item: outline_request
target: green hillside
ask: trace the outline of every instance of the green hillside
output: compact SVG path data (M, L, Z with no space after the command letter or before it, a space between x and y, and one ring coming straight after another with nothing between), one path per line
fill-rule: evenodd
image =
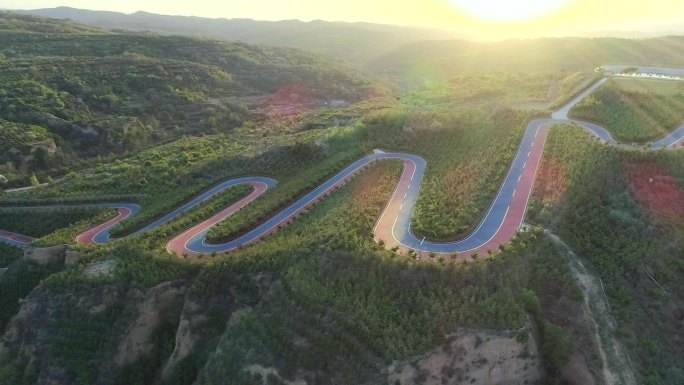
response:
M681 326L681 299L684 294L684 264L681 257L684 252L684 153L680 151L643 152L636 150L622 150L589 140L587 134L577 127L555 128L549 138L530 210L531 218L556 232L581 255L588 259L601 278L617 321L618 337L625 342L636 369L643 383L656 384L676 384L684 381L682 369L683 345L679 342L684 336Z
M227 41L239 41L251 44L297 48L325 55L336 60L362 67L369 59L410 42L437 39L450 39L462 37L458 32L368 23L351 23L316 20L305 22L298 20L266 21L240 18L232 19L161 15L141 11L130 14L115 12L95 11L65 7L19 11L23 13L59 19L67 19L109 30L120 30L144 32L150 31L161 34L195 36L200 36Z
M128 241L89 251L87 259L44 281L28 300L43 302L40 328L43 337L36 352L51 358L28 363L31 356L19 351L4 355L0 379L23 383L66 374L81 384L100 380L118 383L185 383L189 382L249 384L259 379L244 369L254 364L277 368L278 375L271 380L290 380L304 374L309 381L374 384L385 380L387 367L395 359L402 360L444 343L444 335L465 327L495 330L526 342L535 327L544 331L543 349L550 358L544 361L548 372L557 373L568 357L583 348L565 344L570 340L582 341L583 325L572 320L580 306L572 280L553 244L538 235L521 237L491 263L457 266L444 259L424 262L383 250L367 236L396 183L399 164L383 164L364 173L302 218L266 242L240 252L204 263L185 263L140 246L177 230L168 227L140 242ZM156 292L165 293L154 306L156 319L143 339L154 342L154 349L138 355L127 366L112 365L110 360L124 339L125 330L138 316L136 303ZM162 368L172 351L180 318L192 323L190 353L172 367L172 376L163 377ZM118 264L112 276L101 279L86 278L82 272L87 261L102 261L114 257ZM94 293L108 293L104 313L88 313ZM12 265L5 279L14 279L21 270L33 267L25 262ZM562 327L551 325L551 316L556 313L567 314ZM3 291L5 304L18 294L13 291ZM17 308L6 306L2 314L5 320ZM534 324L527 323L527 311L536 314Z
M503 382L546 385L578 385L625 381L633 371L636 384L679 385L684 382L684 306L684 151L651 151L606 145L572 124L554 127L548 136L523 227L509 242L488 253L426 254L387 248L373 239L374 227L395 190L403 165L397 160L373 163L271 236L227 254L171 255L165 248L170 239L248 195L253 190L245 185L228 189L149 232L125 237L224 180L253 175L275 178L278 184L208 232L209 241L223 241L247 232L373 149L413 153L428 161L410 230L429 241L460 240L476 227L497 194L529 121L548 114L601 76L593 67L610 62L684 65L684 39L677 37L643 40L599 39L544 39L485 44L460 41L411 43L373 63L374 74L304 51L176 36L104 31L61 21L1 14L0 35L0 174L10 179L1 187L28 186L34 174L45 186L14 192L0 191L0 229L38 237L29 253L0 242L0 384L128 385L427 384ZM576 109L625 138L656 135L681 118L681 84L617 79L608 82ZM130 201L142 207L137 215L111 229L114 241L99 245L76 245L76 235L115 216L114 209L68 208L36 209L32 205Z
M518 72L545 72L561 70L570 71L589 70L608 63L620 63L628 65L645 65L679 67L684 66L684 36L667 37L637 40L610 38L547 38L524 40L514 40L491 43L477 43L460 40L444 41L428 41L407 44L374 60L370 65L373 70L391 74L403 80L428 79L442 80L465 73Z
M39 35L0 30L0 37L5 43L0 51L7 59L43 56L64 57L102 57L126 55L141 55L151 58L175 60L197 64L213 65L231 74L239 84L243 86L242 92L253 93L274 92L281 86L295 83L305 87L316 97L342 98L365 95L371 89L366 76L332 60L310 53L294 49L259 46L177 36L164 36L129 34L120 34L76 36L72 34L57 34Z
M46 33L83 34L107 34L107 31L99 28L76 23L70 20L48 20L43 17L28 15L22 15L5 11L0 11L0 30L8 30L24 32L29 32L41 34Z
M291 49L262 47L189 38L100 33L65 27L71 23L3 13L4 24L0 24L0 58L0 140L7 149L0 156L0 173L8 178L10 186L26 184L31 173L59 175L95 156L106 157L132 152L185 135L199 135L227 132L271 110L309 110L324 106L331 101L347 104L384 92L387 87L358 72L313 54ZM36 24L56 27L43 33L26 32ZM17 135L17 126L31 131L32 135ZM23 30L14 25L28 25Z
M642 143L659 139L667 135L684 122L684 82L678 82L655 80L613 78L588 98L584 100L569 112L572 117L598 123L609 129L619 141L630 142Z
M587 348L563 345L566 340L580 338L584 326L569 319L562 327L549 323L552 311L579 312L579 306L568 270L557 267L562 254L538 235L521 237L497 262L460 268L445 258L426 263L382 249L368 236L398 177L398 163L375 166L313 209L311 213L262 244L222 258L193 262L171 259L162 248L171 236L217 211L247 191L229 191L150 234L98 248L82 248L85 259L44 281L32 294L51 315L43 318L40 354L50 359L28 363L32 359L21 351L5 351L0 359L0 380L18 383L65 376L77 383L188 383L197 379L202 383L247 383L254 379L244 368L255 363L278 368L278 378L292 380L302 370L315 382L377 383L387 377L386 368L394 360L406 360L444 342L444 335L465 328L481 328L527 342L535 329L545 336L539 347L551 356L542 363L550 372L557 373L570 355ZM281 183L262 200L240 212L223 232L240 232L375 147L413 151L425 156L432 166L429 178L435 181L460 164L490 177L482 184L449 183L434 190L436 195L418 206L428 218L442 207L429 205L432 200L457 199L468 209L446 230L451 237L472 224L490 201L507 167L520 134L520 125L531 114L510 110L510 106L532 97L543 100L553 77L544 75L512 79L527 87L506 91L500 78L460 78L452 85L415 90L400 98L384 98L346 108L314 111L302 122L292 122L292 130L272 133L253 123L219 134L185 138L147 149L114 161L103 158L47 187L13 195L10 204L65 201L132 200L142 204L143 212L116 232L127 233L220 180L238 175L257 174L275 176ZM112 362L123 332L134 320L135 292L148 296L155 291L166 293L158 304L158 320L145 339L154 342L154 347L123 366ZM13 263L3 279L2 304L1 321L6 325L35 284L61 266L38 267L26 260ZM187 356L171 365L173 376L164 375L162 367L171 354L180 318L193 319L193 339L199 342L189 347ZM49 61L119 63L123 66L156 60L149 52L143 57L125 55L90 57L84 48L80 57L54 57ZM84 276L85 263L115 259L114 275L94 281ZM88 224L81 221L38 240L41 245L68 242ZM104 313L88 313L89 293L108 292ZM488 104L487 87L501 91L496 111ZM553 277L563 284L551 290L540 277ZM23 223L41 222L39 213L25 213ZM221 71L204 60L194 68ZM109 86L94 76L83 84ZM496 136L498 145L492 149L483 138ZM190 41L184 38L148 39L157 42ZM16 52L32 49L32 44L14 45ZM187 309L176 293L188 294ZM218 86L240 81L236 75ZM552 304L562 298L568 299L560 308ZM521 274L501 280L510 270ZM536 314L529 322L527 312ZM218 348L226 354L213 354Z

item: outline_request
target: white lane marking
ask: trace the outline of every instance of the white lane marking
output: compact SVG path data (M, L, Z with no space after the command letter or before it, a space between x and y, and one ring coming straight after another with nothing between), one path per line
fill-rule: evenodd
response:
M274 229L289 218L287 218L263 230L261 229L268 225L268 222L297 206L304 203L304 207L316 199L323 196L330 191L334 190L340 181L333 184L321 192L317 193L324 185L337 178L341 180L353 175L370 163L378 159L367 159L372 156L369 155L353 163L323 183L323 184L312 191L272 217L268 219L261 225L241 237L248 237L253 234L257 234L257 236L250 241L247 242L247 244L258 239L259 235L267 233ZM350 171L348 171L355 163L361 163L357 167ZM384 159L392 159L390 158L381 158Z
M393 238L397 243L398 245L403 246L405 245L400 241L397 238L394 233L395 227L396 229L396 225L399 216L397 215L390 231Z
M381 222L386 213L394 199L401 186L401 181L404 177L405 175L406 169L404 166L404 169L390 199L385 207L385 208L376 223L374 227L373 232L375 234L377 230L377 228ZM412 173L411 179L413 178L413 174ZM392 228L393 230L394 228L394 224ZM396 220L395 218L395 222L396 224Z
M467 250L460 251L459 254L467 253L485 246L497 236L503 225L506 220L510 207L510 205L508 205L504 214L503 219L499 224L495 232L490 238L480 245ZM477 232L489 215L494 206L503 187L502 185L497 196L491 206L487 214L476 230L467 237L461 241L453 242L452 244L463 242L465 242L473 236ZM530 196L532 189L531 187L528 195L524 213L520 220L520 225L524 219L529 201ZM509 174L505 180L507 180L512 170L512 165L509 170ZM543 149L546 140L545 136L542 145ZM522 142L518 150L522 149ZM514 195L517 190L517 185L514 191ZM422 250L418 249L418 251L429 251L427 250ZM539 132L539 126L536 131ZM536 167L535 169L535 178L536 176ZM534 186L534 178L532 184Z
M681 137L669 145L667 146L673 147L679 143L680 141L684 140L684 135L681 136L683 137ZM666 139L670 139L668 138L673 137L674 139L676 133L680 130L678 129L660 141L661 142L665 140ZM683 125L682 127L684 127ZM681 127L680 128L681 130Z
M252 236L252 239L246 241L236 247L219 251L217 252L229 252L239 248L241 246L245 246L258 241L260 236L268 233L291 218L287 217L264 230L265 227L268 226L269 222L291 210L295 207L303 203L302 208L305 208L315 200L320 197L339 186L343 185L344 175L349 176L353 175L374 160L366 159L371 156L366 156L364 162L357 161L326 181L321 185L283 210L274 215L259 226L249 231L245 234L237 238L222 244L215 244L216 248L232 242ZM328 183L337 178L341 179L324 190L319 192L317 191L323 188ZM350 171L348 171L353 165L360 162L360 165Z
M536 170L538 167L538 161L537 161L534 167L535 168L535 172L533 176L533 186L534 184L534 179L536 176ZM530 196L532 191L531 187L528 192L528 194L527 201L529 201ZM533 142L533 149L537 147L538 147L539 143ZM539 129L538 127L535 133L535 139L538 135ZM411 178L411 182L416 171L414 168ZM544 147L545 139L541 142L541 147L543 148ZM324 194L324 193L330 189L331 188L327 188L323 193L319 194L319 196ZM681 141L684 137L680 137L675 143ZM501 226L501 224L500 223L499 228L495 234L490 240L497 234ZM504 215L504 222L508 211L508 207L505 214ZM527 154L528 159L531 153L531 149ZM527 161L526 160L522 168L525 168L527 163ZM517 194L517 189L518 188L514 189L514 195ZM525 207L525 211L526 211L528 203L528 202L526 202ZM519 175L518 181L520 181L522 175ZM410 189L410 184L409 184L406 189L406 190ZM522 217L521 218L521 222L524 218L524 213ZM395 225L398 218L399 217L395 218ZM405 193L404 199L406 198L407 194ZM479 228L482 224L483 220L478 227ZM384 216L384 212L383 214L380 219L382 219L382 216ZM403 208L403 204L402 203L401 208ZM409 234L410 232L410 225L409 227ZM671 137L674 134L670 134ZM498 198L499 194L497 194L497 198ZM491 207L490 205L490 210L488 211L491 211ZM377 160L373 160L372 162L376 161ZM376 225L379 224L380 220ZM495 198L495 203L497 199ZM511 171L509 168L509 172ZM399 185L397 185L398 189ZM394 227L393 225L393 229L394 231ZM385 211L387 208L386 206ZM347 180L343 181L346 182L346 181ZM478 230L474 231L477 232L477 231ZM415 162L414 165L415 167ZM501 192L500 190L499 193ZM395 239L396 241L396 236Z
M526 215L529 203L529 201L535 185L537 176L537 172L541 163L542 159L541 158L547 137L548 136L544 136L543 140L541 143L540 155L536 163L534 168L534 172L532 182L529 189L524 207L523 214L518 225L518 229L521 227Z
M188 229L171 239L166 245L166 249L168 253L173 254L173 250L170 250L170 246L175 240L184 236L188 233L201 228L200 232L207 230L232 215L267 191L269 187L266 183L260 182L245 181L245 182L232 185L231 187L247 184L251 185L255 189L251 193L228 207L215 214L209 218ZM188 248L188 243L195 238L194 236L189 238L184 242L183 247L185 253L194 255L203 253L193 251ZM211 222L216 218L224 214L235 207L237 207L232 213L221 220L205 228L203 228L206 224ZM258 192L257 186L264 188L263 192ZM205 242L206 238L202 240L202 245L207 246ZM235 248L231 249L218 252L226 252L231 251ZM253 198L251 198L253 194L258 194ZM243 204L247 199L249 201Z
M506 212L504 215L504 220L499 225L497 230L492 238L485 243L485 244L493 239L499 231L503 223L504 222L509 210L508 211L509 207L507 207ZM394 238L398 243L403 245L403 243L397 240L395 236L394 231L396 228L396 223L398 219L398 215L395 219L392 231L392 235ZM376 228L378 226L381 221L385 213L383 211L383 214L376 224ZM528 196L527 199L529 202L529 196L531 193L532 188L530 188L528 192ZM538 136L539 128L538 126L536 133L535 131L535 138ZM533 149L537 147L535 144L539 144L534 142L532 147ZM529 158L531 154L531 149L527 154L528 158ZM512 194L516 195L517 193L517 187ZM526 160L522 168L525 168L527 163L527 161ZM545 140L541 142L542 149L543 148ZM535 164L535 175L538 164ZM410 189L410 183L406 188L406 190ZM522 175L519 175L518 181L520 181ZM402 204L399 210L403 209L403 202ZM527 203L526 201L525 208L525 212L527 208ZM523 216L519 219L521 219L521 222L524 218L524 213ZM395 189L398 190L399 186L399 183ZM410 180L412 181L414 175L412 175ZM385 212L388 208L389 204L385 208ZM407 194L405 193L404 199L406 198ZM424 238L422 242L421 240L421 246L424 241ZM412 173L415 174L415 168ZM478 225L478 229L482 224L481 222L479 227ZM393 198L394 196L396 194L393 194ZM497 198L498 196L500 194L497 194ZM491 210L491 205L490 207L490 212ZM410 231L410 226L409 228L409 233ZM509 168L509 172L511 171ZM681 137L680 140L682 139ZM392 200L391 198L390 201ZM470 249L473 250L475 249Z
M535 124L536 120L529 122L527 128L526 128L513 161L508 169L506 176L500 186L494 199L487 212L474 231L469 234L466 238L458 241L447 243L450 245L467 242L477 234L492 212L502 193L508 181L513 175L513 169L517 158L524 150L525 138L532 125ZM504 222L503 219L499 224L496 231L492 237L486 241L483 245L487 243L496 236ZM408 232L410 237L417 241L418 239L411 231L410 221L409 220ZM400 242L399 241L394 234L395 229L393 226L392 234L395 239L402 245L411 249L410 247ZM461 253L474 250L482 246L481 245L474 248L462 251ZM427 251L429 250L418 249L412 248L419 251ZM508 207L504 215L504 219L508 212ZM536 127L536 132L538 132L540 127ZM429 240L427 244L432 244Z

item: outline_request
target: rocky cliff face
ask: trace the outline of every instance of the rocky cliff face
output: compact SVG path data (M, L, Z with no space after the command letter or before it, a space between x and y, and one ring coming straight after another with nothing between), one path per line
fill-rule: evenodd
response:
M41 265L47 265L53 263L63 263L65 262L68 249L68 245L57 245L54 246L42 248L31 247L26 249L24 253L24 258Z
M126 383L130 380L143 380L135 383L179 384L192 383L207 356L214 348L236 307L235 295L231 292L202 296L193 295L193 286L186 280L167 281L149 288L142 288L119 283L95 283L99 280L106 280L112 272L111 261L88 263L80 272L92 285L77 284L67 290L39 286L24 301L19 311L11 320L0 339L0 369L15 371L17 378L25 378L23 383L64 385L86 383L99 384ZM58 254L63 258L63 249Z
M520 341L515 335L510 336L482 331L462 331L449 338L449 343L444 346L433 350L424 355L405 362L393 364L389 369L388 383L405 385L418 383L427 385L456 384L464 383L498 385L533 384L541 378L542 370L535 340L530 336L527 341Z
M179 313L188 285L183 281L171 281L144 290L120 286L102 286L92 290L63 293L54 293L39 287L26 299L19 312L11 321L0 341L0 364L10 364L18 371L32 373L34 384L77 384L74 367L80 364L90 366L88 379L93 383L107 383L129 365L151 354L157 348L155 338L163 324L177 324Z
M38 286L24 301L20 311L10 322L0 340L0 369L15 371L16 377L25 379L16 383L73 385L84 383L92 384L141 383L154 385L169 384L191 384L203 380L207 365L217 356L225 354L220 347L237 338L234 326L268 303L268 299L284 289L271 274L241 275L239 287L229 284L222 288L200 287L185 279L171 280L146 288L108 280L112 272L109 261L89 263L78 269L72 269L70 274L82 274L79 283L61 284L57 287ZM395 362L388 368L378 361L378 379L386 377L389 384L416 384L439 385L447 383L505 384L533 384L541 378L542 370L533 333L497 333L478 330L462 330L447 337L447 343L424 354ZM305 370L289 373L281 367L262 365L256 357L241 369L266 382L278 379L279 383L303 385L315 383L325 378L322 373L310 373ZM301 337L295 337L300 344L309 343Z

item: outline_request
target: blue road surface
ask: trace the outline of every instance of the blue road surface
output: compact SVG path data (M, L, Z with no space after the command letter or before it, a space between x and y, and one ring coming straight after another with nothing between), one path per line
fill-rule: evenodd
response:
M608 144L626 146L618 144L606 129L593 123L572 120L567 117L568 112L579 102L604 83L607 79L601 79L553 114L551 119L535 119L528 124L517 152L513 160L507 175L487 213L475 230L463 240L443 243L434 243L417 238L412 232L410 226L412 214L415 206L426 167L426 161L419 156L410 154L377 152L361 158L288 207L245 234L226 243L214 244L207 243L206 238L209 228L203 230L190 239L185 245L188 250L198 253L219 253L234 250L258 240L290 221L293 216L330 192L336 186L354 175L372 162L391 159L402 160L413 164L415 168L396 220L392 229L392 234L399 243L413 250L440 253L459 253L476 249L486 244L497 234L508 212L533 148L539 151L539 140L543 149L543 139L536 139L540 130L556 124L575 123ZM266 184L270 190L278 183L272 178L254 176L228 180L213 187L174 210L137 231L133 235L145 233L167 223L228 188L245 183L260 182ZM0 208L0 210L33 210L77 207L125 208L131 210L131 216L140 211L140 206L130 203L104 203L98 204L20 207L10 208ZM650 148L671 148L684 139L684 125L666 137L652 144ZM107 243L110 239L109 227L101 230L93 238L94 243ZM0 238L0 240L22 247L16 241Z

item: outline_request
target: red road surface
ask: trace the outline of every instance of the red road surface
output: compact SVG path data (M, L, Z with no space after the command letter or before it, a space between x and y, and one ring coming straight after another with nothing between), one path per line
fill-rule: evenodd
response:
M187 230L171 240L166 246L167 251L179 255L186 254L190 256L195 256L199 254L187 249L187 243L196 236L207 231L211 227L233 214L257 198L268 189L268 185L261 182L252 182L251 184L255 189L248 195L232 205L204 221Z
M501 226L495 236L487 243L473 251L481 255L487 255L489 250L498 252L500 245L507 243L516 235L521 226L524 219L530 195L533 189L536 173L542 157L545 142L549 129L549 125L542 125L539 130L527 161L525 165L519 182L511 203Z
M80 234L76 237L76 241L81 244L94 244L94 237L101 232L122 221L129 217L132 213L131 209L125 208L118 208L118 215L114 218Z
M34 239L35 238L29 236L15 233L3 230L0 230L0 237L15 241L16 242L23 244L30 244Z

